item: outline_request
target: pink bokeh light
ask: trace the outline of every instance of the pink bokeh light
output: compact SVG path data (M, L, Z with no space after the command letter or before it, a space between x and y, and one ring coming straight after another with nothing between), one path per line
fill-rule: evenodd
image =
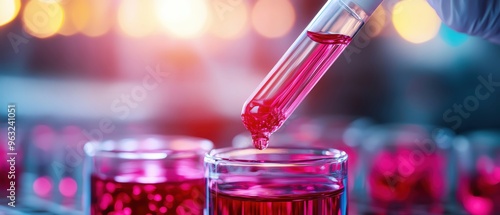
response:
M45 197L49 196L50 193L52 189L52 182L50 178L46 176L43 176L36 179L33 184L33 189L36 194L40 196Z
M78 187L77 183L76 182L73 178L67 177L66 177L62 179L59 184L59 190L62 195L66 197L72 197L76 194Z
M34 127L32 133L33 131L33 140L35 145L39 148L45 151L49 151L55 141L55 132L52 128L47 125L45 125L41 124Z
M474 196L470 195L465 198L466 199L464 203L464 205L465 209L473 215L478 215L489 214L492 212L493 206L492 200L487 198Z

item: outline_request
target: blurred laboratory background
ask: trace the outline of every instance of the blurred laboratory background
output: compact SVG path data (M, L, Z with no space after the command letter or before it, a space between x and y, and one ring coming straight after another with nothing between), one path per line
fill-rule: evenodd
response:
M111 1L89 0L0 0L0 158L5 161L7 149L8 104L16 104L17 196L20 207L13 210L6 206L8 162L0 162L1 214L82 214L82 196L87 195L82 176L84 159L83 144L90 140L103 140L126 134L181 134L206 138L214 141L215 147L244 146L247 141L240 114L244 102L327 0L125 0ZM350 157L349 188L352 214L392 214L384 210L403 210L402 214L489 214L500 213L500 79L500 46L475 37L462 34L446 27L425 0L387 0L379 8L276 136L276 144L281 141L341 148L347 151ZM418 160L419 154L423 161L409 162L410 170L397 173L404 157ZM418 145L415 140L431 141Z

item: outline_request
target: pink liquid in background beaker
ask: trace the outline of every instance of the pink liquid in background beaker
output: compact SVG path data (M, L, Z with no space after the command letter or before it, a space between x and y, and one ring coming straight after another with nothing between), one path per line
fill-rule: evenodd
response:
M478 162L476 172L469 175L461 175L458 190L459 199L462 203L465 210L474 215L491 215L500 213L500 163L495 165L492 160L486 157L482 157ZM486 164L485 162L491 162L490 164Z
M435 202L440 202L446 193L445 178L443 177L446 166L446 162L441 155L432 155L428 156L416 165L410 161L412 149L404 148L399 148L394 151L388 150L383 151L378 154L373 162L373 166L369 173L369 180L368 178L370 196L375 202L384 203L397 203L428 204Z
M281 147L276 148L269 148L264 151L246 148L242 149L229 148L214 150L209 153L205 159L207 175L208 203L207 208L210 215L228 215L232 214L251 215L314 215L318 214L327 215L342 215L347 213L347 193L344 189L347 185L347 156L345 152L332 149Z
M210 141L198 138L181 136L138 136L129 138L124 138L99 142L93 142L86 145L86 151L90 158L89 168L90 192L86 206L88 214L96 215L113 214L163 214L167 215L186 214L202 215L205 207L205 184L203 160L204 154L210 150L213 145Z
M387 125L379 125L368 128L362 145L364 150L360 156L363 160L359 162L368 164L363 172L366 172L366 201L374 206L401 213L409 213L417 207L426 213L441 213L444 209L441 205L452 198L450 194L452 182L448 172L450 163L448 159L449 151L453 138L453 132L445 129L415 124L391 124ZM359 195L364 193L358 190Z
M489 215L500 214L500 132L496 131L477 131L468 134L463 137L459 137L455 143L455 149L457 155L459 174L457 190L457 198L467 212L473 215Z

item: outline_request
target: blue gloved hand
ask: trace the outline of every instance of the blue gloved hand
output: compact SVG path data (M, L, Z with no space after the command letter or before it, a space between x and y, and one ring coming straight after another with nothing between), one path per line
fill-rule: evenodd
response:
M453 29L467 34L484 38L495 43L500 44L500 0L428 0L429 4L435 9L437 13L444 23Z

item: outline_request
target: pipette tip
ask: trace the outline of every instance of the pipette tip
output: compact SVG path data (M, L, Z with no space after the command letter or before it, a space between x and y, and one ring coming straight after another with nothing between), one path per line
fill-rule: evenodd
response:
M260 150L263 150L267 148L268 146L268 144L269 138L265 137L254 137L253 140L254 147Z

